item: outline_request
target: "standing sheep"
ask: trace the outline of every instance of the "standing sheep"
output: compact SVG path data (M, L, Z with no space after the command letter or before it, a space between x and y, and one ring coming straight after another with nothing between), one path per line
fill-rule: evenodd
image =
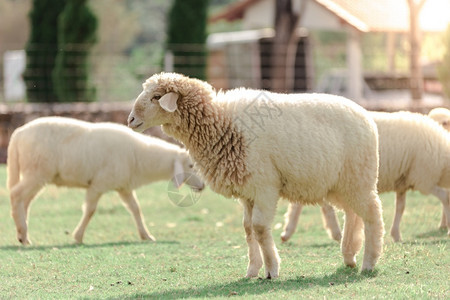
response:
M249 263L246 277L257 277L264 260L266 278L278 277L280 260L271 233L271 227L279 196L293 202L320 203L325 196L345 210L346 218L342 249L345 265L356 267L356 254L361 250L364 229L366 243L362 269L369 270L373 269L382 251L383 226L381 205L376 189L378 167L377 132L375 124L360 106L342 97L314 94L276 94L257 90L237 89L217 94L208 83L173 73L162 73L151 76L143 85L143 92L138 96L128 120L128 125L138 131L160 124L168 135L175 137L186 146L207 182L213 190L227 197L238 197L244 208L243 222L249 249Z
M450 188L450 136L445 130L428 117L420 114L405 112L388 113L372 112L373 119L377 125L379 133L379 151L380 159L378 189L379 193L396 191L396 210L391 232L393 239L397 242L401 240L401 236L399 228L405 205L406 191L410 189L417 190L424 194L433 194L443 203L443 212L440 226L448 229L448 235L450 235L450 224L449 220L450 212L449 196L446 188ZM286 214L284 231L281 236L283 241L287 241L294 232L301 210L301 204L290 204ZM322 208L325 226L330 231L334 233L339 232L339 227L332 207L326 204ZM438 116L442 116L441 110Z
M428 114L429 117L436 121L448 131L450 131L450 111L446 108L433 108ZM443 209L440 225L439 227L442 228L448 228L448 233L450 236L450 227L447 226L447 218L445 214L445 210ZM445 198L448 201L450 201L450 197L448 189L440 192L441 197Z
M87 188L82 218L73 234L77 243L82 243L84 232L96 208L101 195L110 190L117 191L126 206L134 217L141 240L154 240L147 230L134 190L140 186L157 181L173 179L177 187L184 181L194 189L203 190L203 182L195 175L182 179L183 173L188 174L192 172L192 163L187 152L176 145L137 133L122 125L109 123L92 123L61 117L43 117L30 122L14 131L9 142L7 163L8 177L7 184L10 192L12 215L16 225L18 241L25 245L30 244L27 234L28 205L45 184L50 183L60 186Z

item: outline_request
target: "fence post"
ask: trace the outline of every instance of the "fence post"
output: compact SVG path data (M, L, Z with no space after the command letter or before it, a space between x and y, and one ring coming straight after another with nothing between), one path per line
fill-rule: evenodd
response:
M165 52L164 59L164 71L167 72L173 72L174 68L174 56L172 51L168 50Z

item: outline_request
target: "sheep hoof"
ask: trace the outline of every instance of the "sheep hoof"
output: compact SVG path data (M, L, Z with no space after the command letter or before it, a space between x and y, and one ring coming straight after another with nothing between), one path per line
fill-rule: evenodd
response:
M354 268L356 267L356 258L354 255L352 258L348 259L347 260L344 256L344 262L347 267Z
M258 272L252 272L248 271L245 277L248 278L254 278L258 277Z
M286 242L290 239L290 235L289 237L286 233L282 233L281 238L282 242Z
M361 272L372 272L374 267L375 266L364 266L364 264L361 270Z
M27 246L32 244L30 240L26 239L19 238L18 240L23 246Z
M249 267L247 271L247 273L245 277L248 278L254 278L258 277L259 269L261 268L253 268Z
M274 271L272 272L267 272L266 277L266 279L270 279L268 280L274 279L278 277L278 272Z
M332 234L332 239L338 242L340 242L342 238L342 236L340 232L338 233L336 233Z
M392 232L391 230L391 235L395 243L396 242L401 242L402 238L401 240L401 235L397 232Z
M156 242L156 240L153 236L149 235L151 236L142 237L141 239L144 241L152 242Z

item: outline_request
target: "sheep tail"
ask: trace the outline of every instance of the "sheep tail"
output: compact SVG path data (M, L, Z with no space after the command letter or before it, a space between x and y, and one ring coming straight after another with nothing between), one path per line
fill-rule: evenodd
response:
M16 140L13 135L10 140L9 147L8 145L7 167L7 186L10 191L19 181L20 179L20 171L18 150Z

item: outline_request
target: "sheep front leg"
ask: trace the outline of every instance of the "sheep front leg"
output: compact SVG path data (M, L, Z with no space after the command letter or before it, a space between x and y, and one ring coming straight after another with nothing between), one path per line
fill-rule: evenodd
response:
M440 226L438 227L443 228L447 228L448 232L447 233L450 237L450 195L448 191L448 190L438 187L434 187L431 193L434 195L442 202L443 208Z
M351 209L345 209L344 229L343 236L341 244L341 249L344 259L344 263L348 266L352 268L356 267L356 255L360 250L362 246L363 234L363 224L362 219L355 214Z
M396 195L396 207L394 220L391 229L391 235L393 238L395 242L397 242L401 241L401 237L400 230L399 228L402 216L405 208L406 194L405 192L397 192Z
M288 241L290 238L294 233L298 224L299 217L301 213L303 205L299 203L289 203L288 210L285 214L284 216L285 220L285 225L283 231L281 235L281 240L284 242Z
M241 205L243 206L244 210L243 224L246 235L246 239L248 246L248 254L249 260L246 277L248 278L257 277L260 270L263 264L259 246L253 231L252 220L253 202L246 200L240 200Z
M334 208L330 205L324 202L321 206L322 218L324 226L329 236L333 239L339 242L340 242L342 237L339 224Z
M102 194L102 193L98 192L88 189L86 193L85 201L83 205L83 215L79 223L74 231L73 236L77 244L81 244L83 242L83 238L85 230L97 207L98 202Z
M267 195L264 199L262 197L255 201L252 218L253 231L260 247L263 257L265 268L265 278L270 279L278 277L279 273L280 258L271 233L271 225L275 214L278 197L267 198Z
M135 194L133 191L118 191L119 194L125 205L130 212L133 216L140 236L141 240L146 240L155 241L155 239L149 232L145 225L144 218L141 211L140 207Z

